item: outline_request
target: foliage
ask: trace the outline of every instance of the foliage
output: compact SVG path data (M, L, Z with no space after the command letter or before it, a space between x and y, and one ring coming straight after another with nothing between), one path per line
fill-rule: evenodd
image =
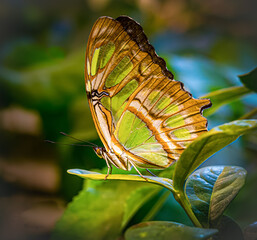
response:
M256 92L257 92L257 85L256 81L257 75L257 68L254 69L250 72L246 74L242 75L239 76L239 77L242 82L247 88L252 90Z
M158 221L160 222L148 222L139 224L132 227L127 230L125 234L125 239L128 240L134 240L147 239L151 240L160 239L167 239L167 240L172 238L178 240L182 240L207 239L214 234L217 233L217 230L211 229L206 229L189 227L182 224L175 223L171 222L164 222Z
M110 182L107 186L112 185L112 180L122 180L138 182L145 182L145 185L152 183L165 187L172 192L176 200L180 203L196 227L217 227L220 219L225 209L243 185L246 176L246 172L243 168L228 166L217 166L202 168L191 174L197 167L211 155L238 138L239 136L257 128L257 120L239 120L219 126L204 134L191 143L183 153L176 165L173 176L173 180L165 178L146 176L147 181L139 176L131 175L123 175L113 174L107 177ZM64 237L71 233L71 229L75 229L78 224L70 221L74 212L71 208L79 205L83 198L84 190L82 190L80 196L76 197L60 221L56 230L57 233ZM104 180L106 175L77 169L69 170L69 173L74 174L86 179ZM163 228L159 226L163 224L158 222L148 223L149 225L156 224L160 227L154 228L154 235L159 234L159 239L166 239L166 234L162 234ZM88 208L79 208L80 214L76 214L77 218L80 216L88 216L87 211L91 208L89 203ZM83 228L85 232L83 236L91 229L86 220L82 217L79 222L87 225ZM152 196L145 193L143 188L136 193L143 191L141 195L145 197L140 200L146 200ZM94 218L94 222L99 228L103 227L101 216L100 221ZM141 201L135 200L135 204L130 207L130 212L135 212L133 209ZM114 197L117 201L122 195L122 191L118 190L118 196ZM180 227L182 226L174 224L172 230L168 227L168 232ZM128 184L126 188L122 187L128 195L129 193L128 187L133 185ZM108 205L105 205L102 213L108 211ZM72 231L74 236L78 239L80 239L76 232ZM103 237L94 235L94 239L102 239ZM202 235L196 236L192 239L201 239ZM66 225L67 220L64 219L69 219L69 229ZM128 239L131 239L131 233L127 233ZM111 199L113 206L118 204ZM100 196L105 196L104 191ZM219 199L225 202L219 203ZM185 228L185 234L187 234L187 228ZM217 233L213 230L211 234ZM108 204L107 199L104 204ZM94 209L95 200L92 207ZM211 232L206 232L207 236ZM105 237L110 237L108 233ZM87 239L93 239L92 236ZM120 220L120 224L124 221ZM120 189L116 186L115 189ZM154 191L148 188L149 191ZM138 184L135 186L142 186ZM142 226L148 226L147 224Z
M91 239L114 239L118 237L131 218L140 207L160 189L155 186L149 186L143 183L139 184L138 183L126 184L126 182L119 181L115 182L103 182L87 181L85 187L69 206L61 221L57 225L56 230L53 236L53 239L73 239L71 238L80 239Z
M108 177L108 181L101 182L92 188L92 180L86 182L86 187L72 202L57 226L53 239L59 239L55 236L64 239L70 234L77 239L83 239L83 236L87 235L87 239L117 238L128 223L128 218L125 217L128 210L128 200L133 202L129 206L130 217L148 200L159 192L160 188L151 188L151 183L159 185L166 188L172 192L175 198L182 206L196 227L212 228L220 228L220 221L226 208L236 195L245 182L246 172L243 168L232 166L213 166L197 169L207 158L234 141L241 135L245 134L257 128L257 120L238 120L221 125L214 128L199 137L187 147L176 164L175 170L169 178L146 176L146 180L137 175L113 174ZM177 223L160 222L147 222L136 225L128 229L125 234L125 239L155 239L156 235L160 239L167 239L172 233L173 239L207 239L208 237L217 233L213 230L206 231L196 228L187 227ZM242 96L251 90L242 87L217 91L210 94L215 101L215 105L219 106L232 100L236 97ZM106 175L79 169L68 170L68 172L86 179L101 180L105 180ZM119 219L117 224L114 219L112 216L112 223L110 227L104 228L109 220L105 220L103 213L110 217L108 213L110 207L115 207L115 218L119 216L119 211L123 214L123 218ZM105 204L101 206L101 214L95 212L97 202L95 198L90 204L90 197L84 194L99 194L97 201L102 202L103 196ZM100 235L95 235L96 229L94 228L107 229L106 232L101 231ZM127 184L119 181L115 182L111 180L133 181L134 183ZM111 199L106 198L106 191L111 192ZM76 215L76 221L71 221L73 215ZM94 220L89 217L93 210ZM219 238L226 236L220 231ZM86 208L80 205L81 203L86 204ZM95 227L87 224L93 222ZM100 219L94 218L101 215ZM124 200L123 194L127 195ZM111 189L119 190L114 192ZM218 110L218 106L213 111ZM74 230L79 227L78 231Z
M224 212L236 218L239 225L243 226L254 220L256 216L247 219L247 213L254 215L256 192L256 174L254 170L254 145L257 139L251 133L256 126L254 120L245 120L252 118L257 111L253 108L256 102L253 92L256 92L256 68L251 73L239 76L243 86L235 76L244 72L255 64L257 59L255 51L249 46L233 39L222 39L216 36L212 37L205 32L201 35L207 38L195 39L191 34L184 36L185 42L176 34L167 35L166 42L160 38L150 39L157 47L157 52L163 52L171 71L175 73L176 79L182 81L194 96L211 99L213 107L203 111L208 118L211 131L192 144L173 168L154 172L159 178L148 177L148 182L136 175L131 175L126 172L117 170L104 181L106 171L104 162L97 158L91 149L68 146L44 144L43 139L49 139L66 144L84 144L79 141L58 135L60 131L68 132L74 137L100 144L87 106L83 79L85 34L84 27L98 17L94 11L87 15L81 10L80 16L76 18L80 25L75 27L82 39L75 39L72 44L65 45L71 35L64 35L61 41L53 43L55 25L39 33L40 14L33 33L40 41L23 43L16 42L2 48L12 51L5 58L1 55L0 81L1 133L5 139L2 144L2 156L8 164L15 158L30 159L43 162L48 159L57 166L60 173L60 191L54 194L62 197L68 202L73 198L54 230L53 239L113 239L117 238L134 239L145 237L145 233L149 233L150 237L156 234L162 239L174 234L175 239L186 239L186 235L190 234L191 239L205 239L216 233L212 228L219 230L219 239L229 239L224 232L235 233L234 239L240 239L240 228L235 222L224 217ZM16 107L30 111L41 120L40 132L32 136L26 131L24 123L22 134L9 127L17 120L21 121L22 117L16 116L3 127L4 111ZM152 27L152 17L144 22L148 33L153 33L153 28L159 30L164 21L160 20ZM248 170L246 185L228 208L227 207L245 182L245 169L235 166L226 166L231 164L240 165ZM15 177L9 172L3 172L1 164L1 177L13 183ZM71 170L68 172L83 177L79 179L66 173L66 170L75 168L90 169L90 171L82 170ZM213 166L202 167L203 162L210 157ZM37 171L28 171L32 176L30 182L36 182ZM221 206L214 201L220 197L227 200ZM231 145L239 136L245 134L244 138ZM213 163L217 159L223 163L222 167ZM132 13L136 15L135 6L129 6ZM183 208L197 227L193 227ZM202 42L207 42L210 36L209 44L202 47ZM177 20L168 22L177 25ZM200 53L194 51L200 46ZM38 189L32 189L32 193L38 192ZM82 179L86 179L82 189ZM198 188L192 188L197 182ZM120 10L115 10L118 17ZM112 15L106 12L101 15ZM228 144L226 149L219 151ZM153 16L157 19L159 13ZM236 148L235 155L231 154ZM72 49L71 45L77 48Z
M190 175L186 182L185 186L185 190L194 213L198 219L204 227L216 226L218 221L222 215L224 211L233 198L236 196L238 192L244 184L246 175L246 172L243 168L231 166L212 166L210 167L200 168Z

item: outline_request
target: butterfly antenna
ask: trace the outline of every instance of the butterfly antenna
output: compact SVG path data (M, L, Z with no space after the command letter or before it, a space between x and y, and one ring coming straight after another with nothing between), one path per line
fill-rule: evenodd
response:
M90 144L93 146L97 147L97 145L93 143L81 140L70 135L63 132L61 132L59 133L65 136L75 140L78 141L85 143Z
M62 145L73 146L79 146L88 147L92 147L92 145L77 144L69 144L58 142L53 141L49 140L44 140L44 141L49 143Z

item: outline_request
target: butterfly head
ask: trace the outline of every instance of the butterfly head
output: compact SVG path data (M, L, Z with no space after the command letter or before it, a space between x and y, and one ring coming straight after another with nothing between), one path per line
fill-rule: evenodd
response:
M93 147L93 149L98 157L101 158L103 158L103 151L104 151L102 147L100 147L96 146L98 147Z

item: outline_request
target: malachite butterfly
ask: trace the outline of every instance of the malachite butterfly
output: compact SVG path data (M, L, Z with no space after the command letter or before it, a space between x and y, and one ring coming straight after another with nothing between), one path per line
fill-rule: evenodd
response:
M113 166L121 169L128 170L133 166L142 177L137 168L145 168L164 169L176 162L179 158L186 146L201 134L207 131L207 119L202 116L202 110L212 105L208 99L194 99L189 92L185 91L181 82L174 80L173 75L166 67L165 61L157 55L153 47L149 42L140 25L128 16L121 16L116 19L108 17L102 17L97 20L93 27L89 37L86 53L85 80L87 96L93 119L98 133L104 147L93 147L98 157L105 158L108 168L107 178Z

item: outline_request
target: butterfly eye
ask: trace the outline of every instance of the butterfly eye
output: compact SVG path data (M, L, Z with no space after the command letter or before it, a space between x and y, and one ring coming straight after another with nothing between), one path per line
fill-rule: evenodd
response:
M102 158L102 152L100 148L98 147L93 147L94 150L96 154L99 158Z

